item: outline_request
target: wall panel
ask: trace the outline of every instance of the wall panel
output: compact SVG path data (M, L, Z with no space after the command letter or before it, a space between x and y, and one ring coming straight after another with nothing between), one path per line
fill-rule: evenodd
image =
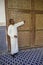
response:
M13 8L24 9L31 9L31 0L8 0L8 8Z
M21 30L30 30L31 20L31 14L24 13L18 12L13 11L15 10L10 10L9 9L8 14L9 19L12 18L15 20L15 23L19 22L23 20L25 20L25 22L24 26L22 26L18 29Z
M43 0L35 0L35 10L43 10Z
M43 46L43 31L36 31L36 36L35 41L35 45L39 46Z
M36 29L43 29L43 14L36 14Z
M30 32L28 31L21 31L23 32L19 31L18 34L18 36L19 40L18 38L19 42L19 47L28 47L26 46L30 47Z

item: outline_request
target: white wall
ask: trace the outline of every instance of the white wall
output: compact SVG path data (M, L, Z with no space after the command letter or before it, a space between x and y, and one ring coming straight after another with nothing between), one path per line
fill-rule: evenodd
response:
M5 0L0 0L0 26L5 26L6 25L6 21L5 10Z

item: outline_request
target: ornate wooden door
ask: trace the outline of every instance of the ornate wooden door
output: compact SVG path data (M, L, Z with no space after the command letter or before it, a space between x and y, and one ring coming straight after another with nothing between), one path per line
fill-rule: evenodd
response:
M43 45L42 41L43 43L43 25L42 27L43 21L42 23L43 17L43 0L6 0L5 4L6 2L6 13L7 17L6 15L7 19L7 27L9 23L9 19L12 18L15 20L15 23L20 21L25 20L25 22L24 26L19 27L18 30L18 36L19 40L18 38L19 46L19 47L23 49L24 48L37 47L38 46L39 47ZM40 38L40 36L41 36L41 37Z

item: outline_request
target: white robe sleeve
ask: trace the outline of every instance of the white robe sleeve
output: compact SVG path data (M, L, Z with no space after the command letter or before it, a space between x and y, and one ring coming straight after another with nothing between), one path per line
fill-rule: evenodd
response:
M17 27L18 27L24 24L24 21L20 21L22 22L19 22L15 24L16 26Z
M8 34L10 37L14 37L13 36L11 32L11 27L9 25L8 30Z

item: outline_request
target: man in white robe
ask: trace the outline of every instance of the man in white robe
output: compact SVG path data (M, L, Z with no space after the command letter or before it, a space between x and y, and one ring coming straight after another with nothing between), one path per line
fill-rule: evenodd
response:
M8 27L8 34L10 38L11 46L11 53L12 55L18 52L19 51L18 46L18 37L17 28L25 23L24 22L24 21L19 22L14 24L14 20L12 19L10 19L10 25Z

